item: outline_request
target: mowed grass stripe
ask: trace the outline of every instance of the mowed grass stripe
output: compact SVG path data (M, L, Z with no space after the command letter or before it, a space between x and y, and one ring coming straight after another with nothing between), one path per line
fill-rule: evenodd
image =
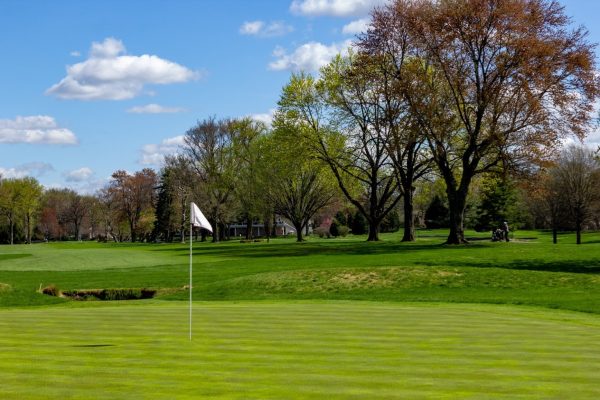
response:
M355 302L261 303L195 303L193 342L187 340L187 304L154 302L146 306L63 308L0 311L0 399L106 398L175 399L211 397L218 398L406 398L411 397L462 398L598 398L597 372L600 366L600 320L597 316L539 309L517 309L503 306L366 303Z

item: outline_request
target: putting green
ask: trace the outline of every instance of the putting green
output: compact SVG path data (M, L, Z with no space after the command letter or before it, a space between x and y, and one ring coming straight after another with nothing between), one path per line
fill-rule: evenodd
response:
M507 306L449 304L407 304L348 302L281 302L195 303L194 308L194 340L188 341L187 308L186 303L151 301L116 306L96 303L65 307L0 310L0 399L193 399L197 398L272 399L324 398L328 399L423 398L600 398L600 386L597 379L600 368L600 317L563 311Z

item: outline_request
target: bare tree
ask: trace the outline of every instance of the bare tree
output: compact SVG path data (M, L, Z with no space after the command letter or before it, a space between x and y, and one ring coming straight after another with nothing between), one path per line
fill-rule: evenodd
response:
M600 200L600 165L593 151L583 147L570 146L563 151L557 162L555 167L550 170L550 192L553 197L550 203L552 212L559 213L562 205L575 227L577 244L581 244L581 233L583 226L592 215L594 202Z
M232 150L232 146L234 131L229 120L223 120L217 121L215 117L211 117L197 123L197 125L188 130L185 135L185 146L184 151L189 158L195 171L198 175L205 191L206 201L205 208L213 227L213 242L218 242L222 236L221 227L228 218L228 214L233 212L234 192L234 185L237 161Z

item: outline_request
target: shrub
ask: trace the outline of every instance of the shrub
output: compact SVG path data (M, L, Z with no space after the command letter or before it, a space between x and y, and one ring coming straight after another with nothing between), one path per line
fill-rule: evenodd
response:
M324 227L318 227L314 229L314 233L316 234L321 238L325 238L323 237L330 238L331 236L331 234L328 228Z
M156 294L156 289L122 288L117 289L101 289L79 290L72 290L63 292L64 295L75 300L102 300L106 301L123 300L133 300L153 298Z
M334 219L330 226L329 231L333 237L337 237L339 236L339 232L338 227L339 229L339 224L337 220L335 219Z
M352 226L351 224L352 233L355 235L361 235L367 233L368 230L367 221L363 214L362 214L358 211L357 211L354 216L352 220Z
M345 226L339 226L338 228L338 232L339 236L344 237L346 237L349 232L349 227Z
M60 291L56 285L52 284L41 289L41 293L48 295L57 297L60 295Z

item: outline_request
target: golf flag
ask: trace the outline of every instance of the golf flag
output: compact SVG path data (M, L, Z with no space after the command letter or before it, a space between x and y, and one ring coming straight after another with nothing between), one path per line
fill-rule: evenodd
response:
M212 226L195 203L191 202L191 222L193 226L200 227L206 229L212 233L213 231Z
M193 257L192 240L193 228L194 226L206 229L212 233L213 230L211 225L198 207L195 203L191 202L190 223L190 238L189 242L190 246L190 252L189 281L189 340L192 341L192 291L193 287L192 274Z

